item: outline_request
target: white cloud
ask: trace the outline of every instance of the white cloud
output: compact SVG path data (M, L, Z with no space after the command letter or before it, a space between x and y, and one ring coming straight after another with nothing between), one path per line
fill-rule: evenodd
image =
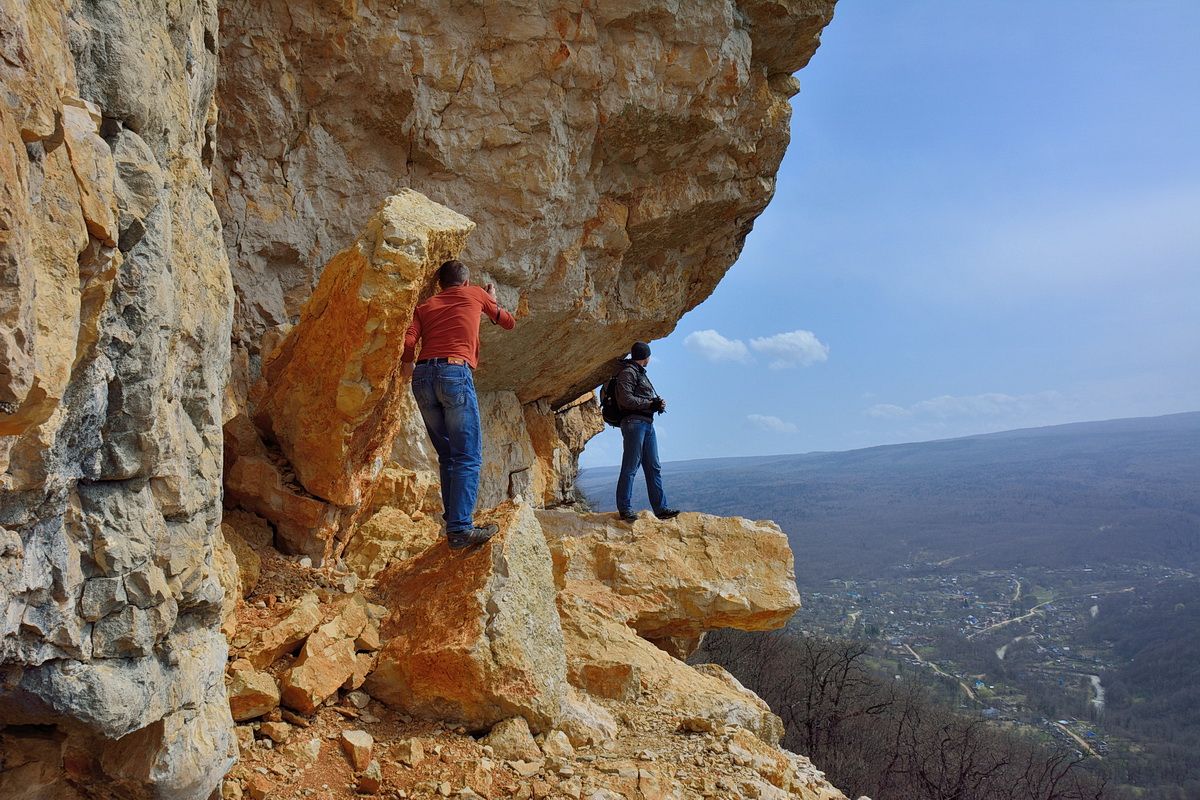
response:
M794 433L798 432L798 426L793 423L785 421L775 416L755 414L749 414L746 419L754 426L766 431L777 433Z
M809 366L816 363L824 362L828 359L829 347L818 339L810 330L796 330L767 337L750 339L750 347L774 359L769 365L771 369L780 369L798 366Z
M703 357L714 362L730 361L745 363L751 360L749 352L744 342L737 339L727 339L715 330L707 329L691 333L684 340L685 347Z
M892 404L876 404L867 409L865 413L870 416L878 418L897 418L910 416L912 412L903 407Z
M864 411L869 416L885 419L894 419L912 417L944 419L959 418L994 418L1015 417L1032 413L1063 408L1066 399L1057 391L1045 391L1031 394L1015 395L994 392L963 396L944 395L920 401L906 407L893 404L875 404Z

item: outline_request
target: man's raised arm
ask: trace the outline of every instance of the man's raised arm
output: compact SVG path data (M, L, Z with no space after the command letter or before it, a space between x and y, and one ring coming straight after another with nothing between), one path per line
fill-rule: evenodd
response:
M496 293L494 284L488 283L485 288L484 310L485 314L493 324L497 324L506 330L512 330L515 325L515 319L511 314L499 306L496 299Z

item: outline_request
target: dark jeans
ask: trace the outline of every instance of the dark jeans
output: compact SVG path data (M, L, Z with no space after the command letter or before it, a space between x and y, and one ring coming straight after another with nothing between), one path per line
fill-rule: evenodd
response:
M429 435L438 456L444 514L448 533L472 528L482 460L481 423L471 368L464 365L436 364L417 364L413 372L412 389Z
M633 479L640 465L644 472L648 495L652 508L656 513L667 508L667 502L663 487L656 437L652 421L635 417L628 417L620 423L623 440L623 457L616 492L616 504L619 512L624 513L631 511Z

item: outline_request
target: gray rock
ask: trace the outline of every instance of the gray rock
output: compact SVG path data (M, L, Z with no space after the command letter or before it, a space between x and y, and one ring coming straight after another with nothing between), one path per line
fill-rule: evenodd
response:
M100 619L125 604L126 596L123 579L119 578L97 577L89 580L85 583L80 602L80 613L83 618L89 621L95 621Z

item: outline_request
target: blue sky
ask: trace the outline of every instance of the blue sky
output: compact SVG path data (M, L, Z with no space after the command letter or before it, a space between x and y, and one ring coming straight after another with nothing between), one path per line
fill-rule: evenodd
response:
M844 0L810 66L798 74L803 88L793 100L792 141L779 174L777 194L749 237L741 258L707 301L681 320L673 335L652 344L651 378L671 407L657 424L662 460L833 450L1083 420L1200 410L1200 3L1193 0L1002 2ZM611 429L592 440L581 459L584 467L619 463L620 435Z

